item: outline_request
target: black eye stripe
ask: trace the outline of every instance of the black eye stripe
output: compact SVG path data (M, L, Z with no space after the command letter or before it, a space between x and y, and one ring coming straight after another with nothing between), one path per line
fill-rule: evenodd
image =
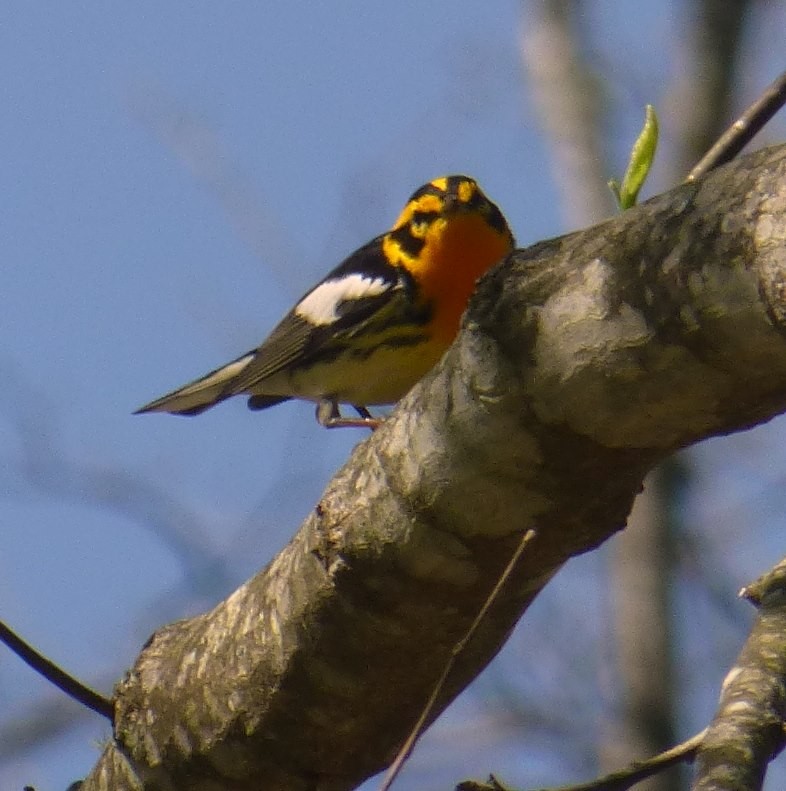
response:
M437 219L441 214L437 211L433 210L429 211L417 210L413 213L411 221L413 224L428 223Z
M415 236L412 232L411 225L407 224L396 230L391 232L390 236L404 254L410 257L415 257L421 252L425 245L425 239Z

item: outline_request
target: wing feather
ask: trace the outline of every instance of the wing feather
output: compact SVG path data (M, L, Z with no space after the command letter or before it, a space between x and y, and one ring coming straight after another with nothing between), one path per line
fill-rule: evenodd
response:
M386 261L382 248L382 237L378 237L351 255L314 288L305 294L272 332L262 345L255 350L253 359L227 386L224 393L228 395L253 391L266 379L285 370L306 366L313 360L337 354L348 339L369 330L372 324L381 323L397 314L402 318L406 315L399 302L406 289L399 270ZM327 286L331 304L313 307L319 291ZM375 286L364 290L357 287L358 276ZM318 323L308 319L310 315L316 318L328 317L332 309L332 316ZM298 308L305 303L310 309L301 315ZM391 303L396 303L396 311L390 311ZM342 281L348 285L344 291L340 288Z

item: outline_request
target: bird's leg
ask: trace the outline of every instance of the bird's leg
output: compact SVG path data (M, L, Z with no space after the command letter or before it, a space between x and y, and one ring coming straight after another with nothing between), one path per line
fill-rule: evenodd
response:
M318 423L325 428L350 427L368 428L373 431L380 425L381 420L373 417L365 407L354 405L353 406L360 416L359 418L342 417L337 401L326 399L318 403L316 409L316 418Z

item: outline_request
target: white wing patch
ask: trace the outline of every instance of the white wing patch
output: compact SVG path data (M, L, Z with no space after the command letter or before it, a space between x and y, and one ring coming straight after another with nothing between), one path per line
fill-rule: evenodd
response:
M355 273L333 280L328 280L320 284L304 298L296 307L294 311L297 316L315 325L328 325L338 320L337 307L340 303L353 300L380 295L391 288L390 282L382 278L369 278L359 273Z

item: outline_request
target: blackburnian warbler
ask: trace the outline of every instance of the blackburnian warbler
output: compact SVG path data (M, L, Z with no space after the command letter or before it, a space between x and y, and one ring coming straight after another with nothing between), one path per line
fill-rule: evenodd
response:
M199 379L142 407L137 413L160 411L194 416L232 395L247 394L250 409L263 409L294 397L317 402L317 420L325 427L378 425L365 407L396 402L432 368L452 342L477 278L514 248L514 238L499 208L485 196L474 179L456 175L436 179L415 191L392 228L353 253L299 300L259 347ZM349 418L341 416L338 403L351 404L361 417Z

